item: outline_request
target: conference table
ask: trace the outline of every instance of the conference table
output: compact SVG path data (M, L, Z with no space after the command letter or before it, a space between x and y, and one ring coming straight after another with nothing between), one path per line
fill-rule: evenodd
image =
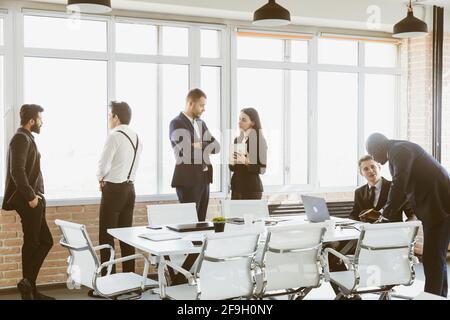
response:
M207 230L200 231L179 233L168 229L165 226L158 230L150 229L146 226L138 226L136 227L120 228L108 229L108 233L115 238L146 253L157 265L159 292L162 298L165 296L164 286L166 286L164 272L165 266L164 262L166 256L199 254L203 246L196 244L200 241L208 234L214 233L214 230ZM347 226L347 227L334 226L335 221L343 220L341 218L331 217L330 226L325 233L323 243L329 243L343 241L349 241L340 252L344 254L353 246L355 240L359 238L360 232L358 227ZM295 223L311 223L306 220L305 215L290 216L279 217L271 217L266 220L277 225L283 225ZM182 238L181 239L158 241L150 240L142 237L143 234L150 235L169 234L172 233ZM225 232L243 230L250 226L243 224L236 224L226 223ZM265 230L264 222L261 227Z

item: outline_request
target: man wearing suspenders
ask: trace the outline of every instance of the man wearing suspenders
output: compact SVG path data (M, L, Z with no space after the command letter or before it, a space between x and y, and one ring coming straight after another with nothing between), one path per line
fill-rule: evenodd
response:
M123 102L111 102L111 106L109 116L109 127L111 131L107 138L99 163L97 176L102 194L100 207L99 228L99 244L109 244L114 247L114 238L107 233L107 229L113 228L132 227L134 204L135 206L135 195L134 182L140 155L142 151L142 144L137 135L129 126L131 119L131 110L127 103ZM121 254L124 256L132 255L135 251L134 247L128 245L120 241ZM123 262L123 272L134 272L135 267L134 260ZM101 263L108 261L110 256L110 249L102 249L100 253L101 257ZM107 268L102 269L102 275L106 275ZM111 271L115 273L115 265Z

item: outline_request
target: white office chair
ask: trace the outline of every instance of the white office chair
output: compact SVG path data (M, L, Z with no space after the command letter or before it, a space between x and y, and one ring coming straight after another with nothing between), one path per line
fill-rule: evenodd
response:
M257 220L269 217L269 212L267 200L233 200L225 199L221 201L222 216L226 218L243 218L245 214L253 215L254 220Z
M260 298L284 295L289 295L289 299L302 299L311 289L319 287L323 278L323 269L321 263L321 255L323 238L326 231L327 223L316 223L312 224L299 223L282 226L278 226L268 227L266 240L262 256L263 261L259 262L263 277L263 283L256 297Z
M161 294L161 298L166 298L180 300L213 300L239 298L250 298L254 294L255 286L254 272L255 268L254 258L257 248L258 242L262 229L249 228L242 231L226 232L207 235L204 241L198 264L194 274L192 274L169 261L165 262L167 266L175 269L182 273L188 280L188 284L179 285L165 288Z
M125 294L130 293L134 293L130 298L139 298L144 290L157 287L158 283L147 278L149 262L145 256L141 254L136 254L125 257L114 259L115 252L113 247L107 244L94 247L91 241L84 225L78 224L56 219L55 223L60 229L62 233L61 245L69 250L70 254L68 261L69 265L67 271L69 277L68 282L70 285L76 287L82 285L94 290L99 295L106 298L116 299ZM144 270L142 276L132 272L111 274L112 265L135 259L144 259ZM110 249L110 260L101 264L95 252L102 249ZM102 277L100 272L107 267L107 275Z
M173 204L147 205L147 211L148 221L149 225L154 225L163 226L173 224L180 224L193 223L198 222L197 212L195 203L176 203ZM187 255L171 255L169 259L181 267L186 259ZM152 256L152 263L156 265L156 261L154 261ZM170 277L166 280L170 281ZM193 267L196 265L194 263Z
M350 297L356 294L369 293L380 293L380 300L391 299L391 292L394 287L400 285L411 285L415 278L414 264L419 261L414 256L414 244L421 221L413 221L411 222L388 223L378 224L366 224L361 227L361 231L354 257L343 255L331 248L324 249L325 269L325 275L326 279L335 283L339 288L340 292L335 299L339 299L341 296ZM328 263L328 254L333 254L344 262L350 269L347 271L329 272Z
M173 204L147 205L147 213L148 221L149 225L159 225L180 224L198 222L197 212L195 203L177 203Z

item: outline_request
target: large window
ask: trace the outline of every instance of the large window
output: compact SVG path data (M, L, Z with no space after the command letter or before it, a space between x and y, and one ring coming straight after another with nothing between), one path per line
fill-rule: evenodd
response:
M71 19L34 16L24 15L24 44L26 48L42 48L66 50L77 50L86 51L105 52L107 49L107 26L106 22L93 21L89 20Z
M4 111L4 60L3 56L0 56L0 134L5 132ZM0 192L3 192L5 167L4 164L6 159L5 154L6 156L5 141L5 135L1 134L0 139Z
M351 186L356 184L357 178L355 166L358 153L357 146L357 142L358 80L357 73L319 72L318 79L318 118L319 122L318 131L318 177L319 185L325 187Z
M4 63L4 55L5 51L4 46L4 19L0 16L0 194L2 195L4 190L4 186L5 176L4 177L5 169L6 152L5 143L5 118L4 120L5 107L4 92L5 87Z
M133 110L132 128L136 130L144 147L136 181L137 195L143 200L155 195L160 198L175 197L171 183L175 160L169 138L169 122L185 109L185 97L189 89L198 87L204 90L208 98L205 112L202 116L210 130L222 145L221 153L211 157L214 168L214 181L211 192L225 192L229 177L227 166L229 146L222 144L237 135L239 111L246 107L255 107L259 112L268 146L267 172L262 176L265 192L277 192L349 189L362 182L356 165L358 157L365 154L364 141L375 130L393 138L398 137L398 80L400 75L397 43L387 41L326 34L317 35L241 29L231 33L232 28L218 25L182 22L85 15L74 19L64 13L26 10L14 13L18 33L24 36L15 40L21 56L10 67L5 42L10 38L4 35L4 16L0 15L0 121L1 179L4 180L5 144L17 128L18 112L21 103L37 103L44 107L44 126L37 138L42 155L47 199L69 202L99 197L96 174L99 157L108 133L107 122L108 104L113 100L128 102ZM449 167L448 142L448 112L443 113L443 160ZM3 74L19 70L14 81L5 84ZM17 101L13 110L5 110L5 97L10 101ZM386 165L382 173L389 178Z
M283 144L278 143L283 140L283 119L284 115L283 94L283 71L275 69L263 69L239 68L238 73L238 108L255 107L259 113L263 128L263 132L266 137L269 148L267 161L268 165L266 174L262 176L264 185L283 185L284 181L283 170L283 153L284 151Z
M268 145L267 172L262 176L263 184L270 190L273 186L277 188L290 185L308 185L308 137L309 133L308 112L308 71L300 70L309 59L309 42L301 37L252 33L253 32L239 32L236 40L238 65L237 76L237 111L247 107L254 107L259 112L263 129ZM237 119L233 124L233 128L237 128Z
M145 140L137 186L138 194L142 195L174 193L171 183L175 161L169 138L169 124L185 107L185 97L190 88L199 87L205 91L208 97L207 106L203 118L220 139L222 103L221 96L222 87L221 72L223 63L221 49L222 31L218 29L206 29L177 25L170 26L135 23L123 21L116 23L116 46L118 55L116 60L116 99L130 101L137 110L135 128ZM221 155L212 157L215 164L214 184L210 190L221 191L221 172L219 164L221 160ZM190 44L190 33L196 33L200 41ZM206 67L201 66L202 58L207 58L210 66Z
M392 138L397 136L397 84L400 74L397 68L397 43L375 42L336 36L324 36L319 38L303 35L238 31L236 35L237 76L236 91L237 113L242 107L253 106L259 111L269 148L268 155L267 172L262 178L267 191L302 190L321 188L334 190L344 187L352 188L363 180L358 177L357 158L365 153L364 143L368 135L374 132L381 132ZM386 166L382 173L389 178Z
M162 104L163 108L162 117L163 131L162 144L163 148L162 161L162 182L163 192L166 193L170 192L173 172L173 169L175 165L175 158L169 138L169 127L170 121L182 111L184 110L186 92L189 88L188 67L180 65L161 65L162 83Z
M157 106L157 65L149 63L118 62L116 65L116 97L118 101L126 101L133 109L133 114L131 126L136 130L144 146L139 165L139 175L136 176L136 188L139 194L157 194L157 182L158 129Z
M99 157L108 132L107 123L107 107L110 100L127 101L133 110L132 127L137 132L144 147L136 180L136 189L138 196L147 196L174 193L171 182L175 161L169 139L169 122L185 108L185 97L190 88L201 87L209 97L204 119L216 136L221 141L222 85L222 69L224 63L222 49L222 29L209 26L203 29L195 25L169 25L129 19L118 19L109 24L105 20L73 20L63 16L48 16L24 14L24 102L41 104L44 108L44 125L41 133L37 138L42 155L42 167L45 178L47 198L52 199L84 199L99 196L96 173ZM222 191L221 155L212 157L215 168L213 191ZM109 42L116 44L110 47Z
M67 197L76 198L92 197L98 195L98 188L96 180L96 171L98 162L107 130L106 114L107 94L107 64L103 61L39 58L26 57L24 68L25 72L24 91L25 103L37 103L45 109L41 134L36 137L42 156L41 166L45 179L46 193L49 198L63 199ZM41 80L45 75L45 81Z
M221 93L222 81L222 72L220 67L212 66L201 66L201 86L208 96L205 116L203 117L207 124L209 129L215 138L220 141L222 132L221 131L221 119L220 115L222 95ZM210 157L214 170L213 183L210 190L216 191L220 190L221 174L221 157L217 156L212 156ZM215 40L211 39L211 43L215 43ZM222 153L224 152L224 148L222 148Z

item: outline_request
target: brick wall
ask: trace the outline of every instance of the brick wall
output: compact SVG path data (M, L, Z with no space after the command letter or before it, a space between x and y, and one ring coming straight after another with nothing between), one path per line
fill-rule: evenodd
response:
M402 133L402 138L412 141L420 145L430 153L432 149L432 36L430 33L427 37L415 39L404 40L402 44L402 63L403 71L402 100L403 120L406 114L406 122L404 122L404 129Z
M430 153L432 149L432 34L422 38L403 41L401 54L402 58L403 75L402 88L402 105L401 117L408 120L402 122L401 137L417 143L423 147ZM442 163L450 170L450 33L445 33L444 38L443 88L442 149Z

